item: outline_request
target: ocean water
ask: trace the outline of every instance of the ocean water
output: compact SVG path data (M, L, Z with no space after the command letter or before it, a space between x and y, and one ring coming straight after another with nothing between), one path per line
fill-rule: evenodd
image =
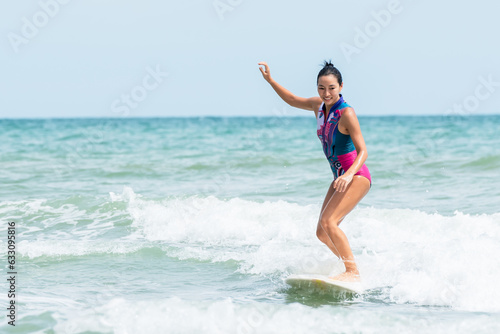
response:
M2 290L0 296L3 312L0 333L23 333L498 333L500 329L500 138L500 116L475 116L463 117L359 117L369 154L367 164L374 182L369 193L341 224L353 249L367 292L349 299L313 290L306 293L290 289L283 281L290 273L339 273L343 267L314 234L320 207L333 176L317 139L315 117L107 119L0 120L1 187L0 192L0 251ZM16 223L16 327L7 325L7 224L10 220Z

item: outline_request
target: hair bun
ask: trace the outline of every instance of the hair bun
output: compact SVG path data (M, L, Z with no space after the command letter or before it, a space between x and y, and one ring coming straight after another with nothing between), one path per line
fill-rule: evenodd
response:
M335 67L334 64L331 63L331 59L330 61L325 61L324 66L325 67Z
M318 74L317 80L317 84L319 81L320 76L333 75L337 78L339 85L342 85L342 77L340 71L332 64L331 60L327 61L325 59L323 66L323 67Z

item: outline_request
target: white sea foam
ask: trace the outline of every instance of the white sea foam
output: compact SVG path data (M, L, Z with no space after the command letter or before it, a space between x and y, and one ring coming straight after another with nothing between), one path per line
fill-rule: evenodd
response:
M388 300L397 303L413 303L421 305L436 305L476 311L500 311L500 290L496 288L496 283L500 278L500 259L494 255L500 254L500 214L484 215L467 215L457 212L452 216L425 213L417 210L364 208L353 211L341 225L348 236L359 265L366 286L370 289L384 291ZM191 258L216 261L240 260L240 270L246 273L284 276L290 273L316 272L328 273L335 269L336 258L314 237L319 207L314 205L303 206L282 201L258 203L240 199L222 200L212 197L201 199L193 198L170 200L159 202L145 200L126 188L120 198L129 202L128 209L138 233L148 240L162 241L184 245L169 253L181 259Z
M442 312L432 312L425 310L408 314L404 310L387 313L380 309L346 308L337 308L330 306L323 306L319 308L313 308L297 303L285 304L253 303L239 304L230 299L215 301L188 301L176 297L163 300L133 301L117 298L95 308L63 315L66 320L61 319L54 328L56 333L80 332L85 331L123 333L231 333L238 334L261 333L355 333L497 333L500 328L499 321L486 314L472 318L462 319L444 317Z
M124 210L117 217L128 216L131 222L126 228L127 233L116 238L110 237L81 241L81 236L67 232L65 236L73 239L60 240L52 234L46 235L39 231L36 239L19 241L19 253L28 257L71 255L75 256L104 253L127 253L137 251L144 247L160 247L169 257L217 262L237 261L240 273L282 278L291 273L329 273L343 270L334 255L316 239L315 232L319 209L319 205L302 205L280 201L260 203L237 198L222 200L214 197L202 198L172 198L160 200L147 199L126 187L121 194L111 194L111 203L122 202ZM449 216L426 213L419 210L363 208L354 210L341 224L355 254L365 286L385 301L390 303L443 306L459 310L493 312L500 312L500 291L497 287L500 275L500 214L468 215L457 212ZM97 223L93 231L100 231ZM103 229L109 229L109 224L104 224Z
M123 240L113 241L86 241L64 240L38 240L34 241L22 240L18 242L18 251L21 255L31 259L35 259L43 256L50 257L59 257L80 256L102 254L121 254L132 253L137 251L144 247L148 247L145 243L131 242L127 242Z
M494 255L500 253L500 214L486 215L467 215L457 212L452 216L444 216L437 214L429 214L414 210L392 210L366 209L354 212L350 220L352 224L352 247L363 251L358 260L364 277L368 285L374 288L386 286L390 287L390 299L399 303L414 303L424 305L436 305L451 306L458 309L477 311L500 311L500 290L496 288L496 283L500 278L500 259Z

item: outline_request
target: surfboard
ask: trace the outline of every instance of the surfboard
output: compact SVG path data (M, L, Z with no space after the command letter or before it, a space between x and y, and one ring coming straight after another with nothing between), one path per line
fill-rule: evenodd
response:
M301 275L292 274L285 279L285 282L294 288L313 288L330 291L337 292L355 294L361 294L364 290L361 282L350 282L334 280L325 275L313 274L299 274Z

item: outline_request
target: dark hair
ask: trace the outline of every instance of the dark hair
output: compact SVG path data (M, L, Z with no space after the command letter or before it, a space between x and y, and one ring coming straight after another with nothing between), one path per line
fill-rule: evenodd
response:
M323 66L323 67L320 71L317 78L317 83L319 82L319 78L323 76L329 75L333 75L337 78L339 85L342 85L342 76L340 72L331 62L331 61L332 60L328 61L325 60Z

